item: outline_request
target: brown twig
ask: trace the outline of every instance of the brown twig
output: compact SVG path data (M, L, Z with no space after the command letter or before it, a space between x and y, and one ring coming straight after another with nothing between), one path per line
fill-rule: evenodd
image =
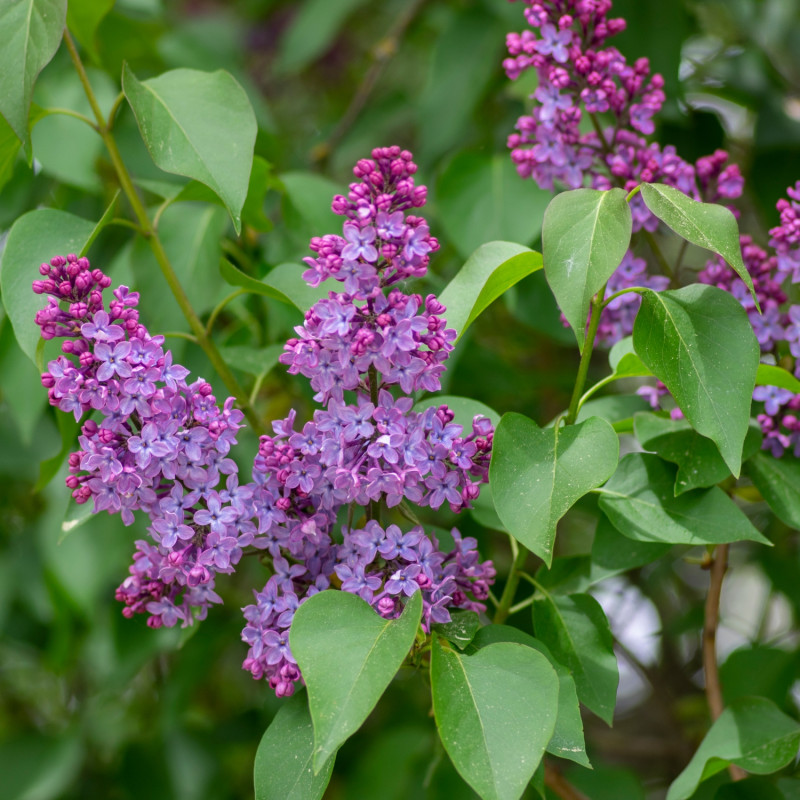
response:
M716 547L710 569L710 581L708 593L706 598L703 637L703 663L705 679L705 689L712 722L717 720L724 710L724 704L718 669L716 649L716 635L719 623L719 608L723 578L727 569L729 544L721 544ZM738 766L731 764L728 769L732 779L736 781L746 778L748 774Z
M562 800L587 800L586 796L580 792L568 782L558 770L549 763L545 761L545 785Z
M400 40L423 4L423 0L414 0L407 3L404 10L397 18L385 37L379 40L371 52L372 62L347 109L326 141L322 142L312 150L312 160L324 164L361 113L381 75L390 61L398 51Z

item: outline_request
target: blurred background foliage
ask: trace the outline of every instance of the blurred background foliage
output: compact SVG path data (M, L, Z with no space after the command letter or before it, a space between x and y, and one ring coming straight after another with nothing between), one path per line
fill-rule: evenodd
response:
M141 79L172 68L227 69L245 86L260 123L256 151L264 204L250 208L242 238L236 238L223 209L190 203L171 206L159 228L199 311L206 315L229 291L217 268L221 254L254 278L306 256L308 238L341 229L329 206L332 194L345 190L353 163L376 146L397 143L413 151L431 195L426 214L442 245L424 290L439 291L478 244L497 238L538 246L541 217L550 195L515 177L504 142L535 87L528 78L511 85L501 69L506 32L523 30L522 6L499 0L192 0L104 0L111 9L92 40L81 41L95 89L106 108L115 100L123 59ZM242 671L241 611L265 580L257 563L242 564L234 581L219 583L225 603L194 629L150 631L142 619L124 620L112 595L126 574L135 539L145 532L104 514L88 520L69 504L62 463L77 426L48 407L34 367L17 348L9 321L0 317L0 795L8 800L167 798L221 800L251 796L253 759L260 737L279 705L269 689ZM742 166L747 183L741 226L763 244L777 219L774 202L800 174L800 8L795 0L616 0L613 13L628 19L628 30L614 42L630 60L646 55L665 78L668 101L655 134L690 160L724 146ZM615 729L587 716L588 751L596 770L566 769L571 781L594 800L653 797L683 767L709 722L698 678L705 574L677 555L603 584L597 591L620 642L623 680ZM500 412L520 411L544 423L565 407L578 360L540 272L517 286L475 323L449 363L444 393L474 397ZM799 563L795 538L782 536L774 549L736 547L723 605L722 672L728 698L756 692L797 714ZM409 674L396 681L362 731L342 748L327 798L469 798L475 796L456 774L437 742L421 675ZM22 158L0 163L0 232L30 208L56 207L96 221L114 197L112 172L100 139L74 118L50 115L34 127L32 170ZM281 343L300 320L299 313L266 297L243 295L233 299L213 322L216 339L268 420L296 407L305 419L313 408L308 385L275 368ZM132 283L143 293L142 318L153 332L169 332L176 359L208 378L212 371L202 354L180 337L187 325L166 291L148 249L119 227L105 229L91 255L118 282ZM154 206L175 180L152 166L129 110L122 111L115 129L125 160ZM89 111L63 47L38 81L34 102ZM503 576L510 560L505 543L468 518L458 522L464 532L477 536ZM560 538L562 556L589 553L593 531L584 529L579 511ZM715 796L771 798L781 785L752 779ZM251 433L236 452L246 475L257 443ZM711 779L696 796L714 798L717 784ZM442 513L427 520L447 528L454 521Z

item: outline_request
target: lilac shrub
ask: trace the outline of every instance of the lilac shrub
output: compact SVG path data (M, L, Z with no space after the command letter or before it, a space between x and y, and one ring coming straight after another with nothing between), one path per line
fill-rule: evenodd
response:
M92 500L95 512L120 513L125 524L132 525L137 509L149 518L149 540L138 540L129 576L116 591L126 616L145 612L150 627L189 625L222 599L215 592L216 573L232 573L245 552L259 555L272 573L253 604L243 609L246 622L242 637L249 647L243 666L256 678L266 678L279 696L290 695L301 676L289 648L288 635L295 609L310 595L330 587L357 594L388 620L401 614L403 597L422 591L424 628L450 620L450 608L482 612L495 574L491 561L480 562L475 540L452 531L455 547L448 553L419 523L406 532L387 517L395 508L414 520L408 504L437 509L446 504L454 513L470 506L487 477L494 428L486 417L476 417L466 433L446 404L415 412L412 392L436 391L456 332L446 327L444 308L433 295L404 294L398 283L425 274L430 256L439 246L423 219L408 212L425 204L426 189L413 183L416 167L407 151L381 147L358 163L348 197L334 197L333 210L346 218L342 233L313 239L305 279L314 286L330 277L344 285L311 307L280 359L291 372L308 378L322 407L297 431L294 412L273 424L274 436L262 436L250 483L241 484L230 452L244 417L229 397L220 407L204 379L187 384L188 369L174 363L162 336L152 336L138 319L138 295L120 285L106 308L102 294L112 281L83 258L58 256L42 266L33 291L48 296L48 305L35 316L44 338L63 337L62 353L42 376L52 404L83 421L79 451L70 455L67 483L79 504Z
M725 203L740 196L745 182L737 165L729 162L727 152L720 150L691 164L680 157L672 146L662 146L645 138L654 131L653 119L665 100L661 75L651 75L647 58L640 58L631 66L615 47L605 46L608 39L625 29L625 19L608 18L612 0L525 0L524 15L532 30L507 35L508 56L503 65L512 81L526 70L535 68L539 82L531 113L518 119L517 132L507 138L512 158L521 177L534 179L542 189L590 187L601 190L617 186L629 191L642 182L662 183L677 188L697 201ZM708 261L695 279L731 292L745 306L762 350L762 361L787 365L800 378L800 305L788 305L784 284L800 282L800 182L778 204L782 224L770 231L774 256L758 246L748 235L740 236L743 261L752 278L761 314L743 281L718 256ZM778 457L788 450L800 456L800 396L779 387L756 387L753 398L765 406L758 416L765 438L763 446ZM629 251L606 286L606 297L634 286L660 291L680 284L680 263L671 275L649 273L647 262ZM598 343L609 346L631 333L641 299L636 293L627 293L613 299L603 310L597 336ZM649 236L660 224L638 194L630 201L634 230ZM661 385L641 390L656 409L668 391ZM591 129L582 133L581 123L589 121Z

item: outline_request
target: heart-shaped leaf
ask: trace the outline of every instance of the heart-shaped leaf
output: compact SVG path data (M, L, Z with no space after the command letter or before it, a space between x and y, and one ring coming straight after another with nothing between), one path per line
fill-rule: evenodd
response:
M559 757L571 760L586 767L591 766L585 751L585 740L576 687L569 669L554 658L544 643L515 627L494 624L483 626L477 633L472 643L473 648L480 649L496 642L514 642L528 646L542 653L548 660L559 678L558 714L553 735L545 751Z
M380 616L359 596L342 591L328 590L314 595L299 607L293 619L290 634L290 645L308 689L310 711L314 726L314 770L317 774L346 739L359 728L376 704L408 654L414 641L422 614L421 592L415 592L409 599L401 616L395 620L387 620Z
M650 211L669 226L677 234L689 242L718 254L733 268L748 287L754 300L758 303L751 277L743 262L736 219L730 210L722 205L698 202L689 197L678 189L667 185L642 183L641 188L642 197Z
M553 656L571 671L576 684L579 700L610 725L612 723L619 677L617 663L613 648L613 639L606 616L598 602L589 594L576 594L564 597L547 594L536 594L533 606L533 622L536 635L549 649Z
M575 333L581 352L584 344L587 319L592 298L604 286L621 262L629 246L632 226L631 212L623 190L617 188L609 190L578 189L561 193L552 200L545 214L542 233L542 243L545 275L561 310Z
M670 786L666 800L685 800L692 796L701 782L733 764L749 772L761 775L775 772L793 761L800 745L800 725L782 712L770 701L762 697L738 698L726 708L711 727L688 765Z
M760 349L748 317L738 300L729 293L712 286L694 284L677 290L658 293L646 289L634 324L633 339L636 352L653 373L664 383L695 430L714 441L734 476L739 476L743 445L749 424L752 395L759 361Z
M142 137L155 164L163 171L195 179L212 189L225 203L238 234L241 229L241 211L248 193L257 127L255 115L245 91L228 72L221 70L211 73L187 69L172 70L145 81L139 81L126 63L123 69L122 86L136 118Z
M542 256L526 247L511 242L495 241L483 245L475 251L440 295L439 299L446 307L445 317L449 328L456 329L459 339L472 322L493 302L518 281L542 268Z
M441 739L447 752L460 774L484 800L518 800L534 773L554 732L557 715L559 683L556 673L544 655L522 644L503 642L490 644L469 657L451 648L447 641L436 636L432 646L431 679L434 712Z
M618 462L619 448L617 435L609 423L598 417L592 417L582 423L561 427L540 428L531 420L521 414L511 413L503 416L495 432L490 470L490 481L496 510L506 529L519 541L539 556L549 565L552 560L557 523L578 499L603 483L612 475Z
M331 756L316 774L313 768L314 734L306 693L301 691L285 701L262 737L255 757L254 776L255 800L319 800L323 795L331 777L336 755Z
M624 457L612 479L600 489L600 507L620 532L627 537L640 541L696 545L726 543L743 540L750 540L770 545L769 540L759 533L746 516L719 487L674 495L675 468L655 455L634 453Z

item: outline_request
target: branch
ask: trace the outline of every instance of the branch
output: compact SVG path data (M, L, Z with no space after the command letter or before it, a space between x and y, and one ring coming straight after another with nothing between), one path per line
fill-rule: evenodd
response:
M710 570L710 583L705 605L705 613L702 644L706 694L712 722L717 720L724 710L724 704L719 676L716 652L716 635L719 624L719 608L723 578L727 569L729 544L721 544L716 547ZM747 772L735 765L729 765L729 772L734 782L747 777Z
M562 800L587 800L586 796L580 792L568 782L558 770L549 763L545 761L545 785Z

